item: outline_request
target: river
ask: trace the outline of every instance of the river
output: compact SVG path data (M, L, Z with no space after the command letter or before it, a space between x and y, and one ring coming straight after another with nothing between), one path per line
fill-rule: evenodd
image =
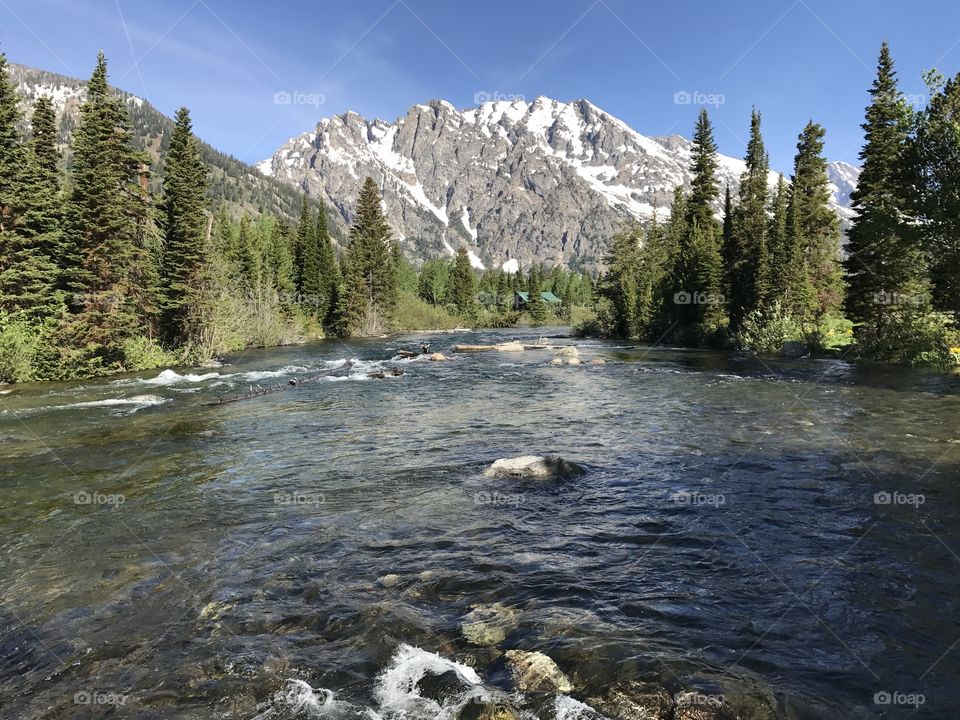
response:
M452 343L535 339L537 330L504 330L315 344L244 352L217 369L156 371L80 382L17 386L0 397L0 541L0 718L130 718L454 717L455 708L417 699L416 677L438 668L475 673L487 687L510 690L501 650L542 650L566 673L576 690L535 710L539 718L593 718L589 700L621 680L643 679L676 691L763 694L784 718L957 717L960 688L960 395L960 377L821 359L785 360L735 354L575 340L584 359L603 358L604 365L551 366L549 351L453 355ZM555 453L584 466L585 475L551 481L490 480L481 473L495 458ZM496 649L472 645L460 632L463 620L477 605L509 608L511 619ZM425 338L452 361L396 360L397 349L416 348ZM274 382L288 389L241 402L210 407L203 404ZM403 367L403 376L370 379L369 371ZM288 380L330 374L296 388Z

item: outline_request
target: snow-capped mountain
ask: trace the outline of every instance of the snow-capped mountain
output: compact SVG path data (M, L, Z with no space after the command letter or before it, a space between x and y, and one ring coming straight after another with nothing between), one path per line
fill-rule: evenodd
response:
M249 165L222 153L201 141L201 155L209 170L210 194L212 201L222 203L233 213L256 213L265 209L293 223L299 215L302 197L295 188L262 175ZM69 140L78 123L80 107L86 98L86 81L12 63L9 67L10 77L19 98L26 125L29 121L35 100L41 95L51 98L57 116L61 151L68 153ZM164 138L172 132L173 121L140 97L114 89L127 106L134 135L138 144L152 156L155 189L159 187L163 171Z
M511 267L536 261L594 267L601 263L607 240L630 218L646 221L656 212L666 217L674 187L690 180L689 166L692 142L680 136L646 137L586 100L565 103L539 96L533 102L499 101L460 111L442 99L415 106L393 123L365 119L352 112L319 121L315 130L291 139L257 166L266 174L300 187L337 210L335 221L344 224L351 220L355 198L366 175L380 182L388 219L409 257L422 258L453 253L459 244L468 247L476 267ZM837 185L835 198L842 215L857 169L845 164L830 175ZM719 156L719 181L735 190L745 166L741 159ZM771 172L771 186L778 176Z
M832 194L833 202L838 210L842 220L851 220L855 214L851 207L851 193L856 189L861 171L861 168L842 161L828 163L827 174L832 186Z

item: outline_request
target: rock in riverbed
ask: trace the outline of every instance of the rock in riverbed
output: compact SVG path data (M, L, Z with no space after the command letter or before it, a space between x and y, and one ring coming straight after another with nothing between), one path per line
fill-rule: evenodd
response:
M810 355L810 348L805 344L798 341L785 341L782 345L779 353L782 357L793 358L802 358Z
M486 647L498 645L518 626L518 619L519 613L516 609L505 606L500 603L473 605L471 610L465 617L461 627L461 631L465 639L472 644Z
M582 474L583 468L558 456L544 456L531 455L518 457L498 459L482 473L487 477L498 478L527 479L545 479L565 477Z
M525 692L549 692L568 693L573 690L573 685L552 659L540 652L530 652L519 650L508 650L506 654L507 663L510 667L514 682L518 690Z
M557 354L561 357L579 357L579 352L575 346L570 345L560 348Z
M613 686L604 697L590 699L589 704L613 720L667 720L673 717L674 700L665 689L658 686L634 681L630 681Z
M438 352L433 353L429 356L429 360L434 362L443 361L447 361L450 359L442 353Z
M583 363L579 357L570 357L566 362L566 364L572 366L580 365Z

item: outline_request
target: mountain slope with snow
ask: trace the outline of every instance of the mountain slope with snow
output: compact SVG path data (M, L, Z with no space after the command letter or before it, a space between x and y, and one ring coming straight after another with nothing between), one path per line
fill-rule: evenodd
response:
M291 139L257 168L277 179L306 189L309 194L335 208L335 221L345 226L352 218L353 205L363 179L369 175L380 184L389 221L408 256L419 259L453 253L460 244L468 248L477 268L530 263L535 260L581 267L599 267L608 238L630 219L649 221L655 211L666 217L674 188L690 181L689 165L692 143L681 136L646 137L584 99L566 103L539 96L533 102L507 101L490 102L461 111L441 99L417 105L393 123L365 119L353 112L321 120L313 131ZM842 217L857 168L845 165L830 177L838 184L834 196ZM729 183L735 191L745 166L741 159L719 156L720 186Z

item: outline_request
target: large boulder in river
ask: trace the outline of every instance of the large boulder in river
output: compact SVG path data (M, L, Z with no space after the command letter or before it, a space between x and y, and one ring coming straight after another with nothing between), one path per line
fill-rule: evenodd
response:
M578 349L574 346L571 345L560 348L557 354L562 357L579 357L579 353Z
M668 720L673 717L674 701L670 694L662 687L635 681L616 684L602 698L592 698L588 703L613 720Z
M550 479L583 474L583 468L558 456L544 456L530 455L511 458L498 459L482 473L487 477L500 478L527 479Z
M572 683L551 658L540 652L530 652L519 650L510 650L506 652L506 657L516 688L523 692L543 692L570 693L573 689Z

